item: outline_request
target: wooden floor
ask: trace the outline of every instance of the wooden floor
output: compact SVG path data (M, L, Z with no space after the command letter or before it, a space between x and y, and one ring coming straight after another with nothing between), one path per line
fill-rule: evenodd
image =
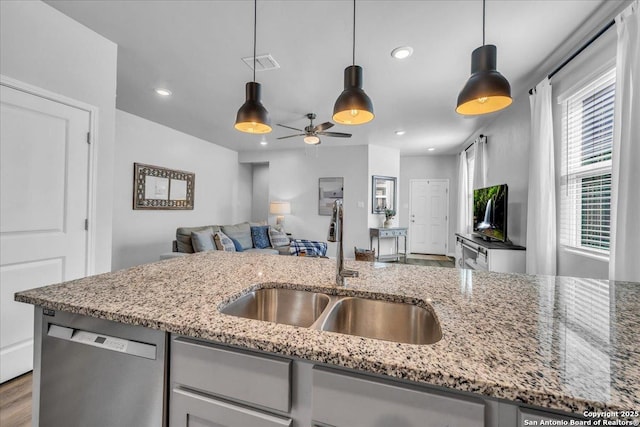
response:
M27 427L31 426L32 390L32 373L30 372L0 385L0 426L5 427Z

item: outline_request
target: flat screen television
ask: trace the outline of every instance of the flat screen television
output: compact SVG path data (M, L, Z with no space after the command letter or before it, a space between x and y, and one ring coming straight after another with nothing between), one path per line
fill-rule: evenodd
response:
M506 184L493 186L474 190L473 205L473 233L482 237L487 240L507 241L507 217L508 195L508 188Z

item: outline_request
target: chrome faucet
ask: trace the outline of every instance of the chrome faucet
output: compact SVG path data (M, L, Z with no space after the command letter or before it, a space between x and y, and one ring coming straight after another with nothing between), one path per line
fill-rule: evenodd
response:
M334 203L332 216L328 236L328 241L338 243L336 251L337 266L336 281L336 286L345 286L345 277L358 277L358 271L345 269L344 267L343 248L343 200L336 200Z

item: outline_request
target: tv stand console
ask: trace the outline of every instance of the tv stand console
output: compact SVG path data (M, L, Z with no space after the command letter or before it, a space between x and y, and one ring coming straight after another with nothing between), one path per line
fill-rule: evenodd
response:
M511 273L525 273L526 265L526 247L495 241L486 241L482 237L466 234L460 234L456 233L456 261L457 267L476 270Z

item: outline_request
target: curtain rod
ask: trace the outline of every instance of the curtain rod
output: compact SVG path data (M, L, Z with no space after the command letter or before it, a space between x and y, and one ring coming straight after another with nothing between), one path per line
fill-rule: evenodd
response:
M466 147L464 151L466 151L473 146L478 139L482 140L483 138L487 138L482 134L480 134L479 137Z
M606 24L603 28L586 42L577 50L564 61L550 73L546 76L550 79L573 60L576 57L594 42L601 36L610 28L615 24L615 18ZM529 95L533 94L535 87L529 90Z

